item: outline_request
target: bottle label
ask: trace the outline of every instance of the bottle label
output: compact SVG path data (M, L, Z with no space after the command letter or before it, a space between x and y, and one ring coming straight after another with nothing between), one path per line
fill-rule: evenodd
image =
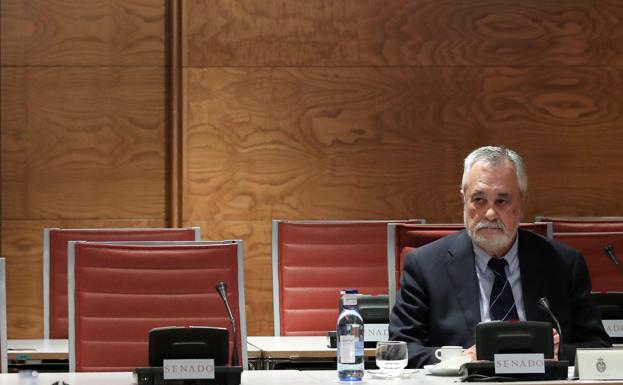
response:
M355 293L347 293L343 295L343 306L356 306L357 304L357 294Z
M356 345L356 356L363 357L364 355L364 341L357 341L355 345Z
M339 345L340 363L351 364L356 363L356 338L351 335L345 335L339 337Z

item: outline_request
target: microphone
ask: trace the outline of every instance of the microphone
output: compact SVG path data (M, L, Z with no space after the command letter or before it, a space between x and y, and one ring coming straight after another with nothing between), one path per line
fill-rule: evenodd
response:
M604 252L605 254L616 267L618 271L622 274L623 274L623 268L622 268L616 255L615 254L614 247L610 244L606 244L604 247Z
M563 359L563 337L562 330L560 326L559 322L551 310L548 299L545 297L541 297L538 302L539 307L546 312L547 312L550 317L554 322L559 335L559 360L562 361Z
M226 307L230 321L232 326L233 338L233 347L231 359L232 361L232 366L239 366L238 351L238 347L236 335L237 335L236 330L235 320L232 313L230 306L227 299L227 288L226 284L222 281L220 281L215 288L221 297Z

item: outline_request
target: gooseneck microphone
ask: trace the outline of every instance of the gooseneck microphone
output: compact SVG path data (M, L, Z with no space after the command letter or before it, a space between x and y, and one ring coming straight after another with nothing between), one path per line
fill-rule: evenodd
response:
M226 307L230 321L232 326L233 338L233 347L232 354L231 358L233 366L239 366L238 350L237 335L235 321L229 304L227 298L227 288L226 284L222 281L220 281L215 288L221 297Z
M545 297L539 298L538 304L541 309L548 313L550 317L554 322L559 335L559 353L558 351L559 360L562 361L563 359L563 336L561 327L558 320L555 316L551 310L548 299Z
M617 257L615 254L614 247L610 244L606 244L604 247L604 252L605 254L616 267L618 271L622 274L623 274L623 270Z

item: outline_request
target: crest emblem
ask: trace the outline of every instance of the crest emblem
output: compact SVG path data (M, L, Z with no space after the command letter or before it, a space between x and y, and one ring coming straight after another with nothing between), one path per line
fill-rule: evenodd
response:
M606 364L603 358L602 359L601 357L597 359L596 366L596 370L600 373L602 373L606 371Z

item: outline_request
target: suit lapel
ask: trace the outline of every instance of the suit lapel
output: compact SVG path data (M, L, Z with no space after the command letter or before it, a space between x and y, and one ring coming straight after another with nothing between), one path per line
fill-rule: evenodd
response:
M544 315L543 311L538 306L538 300L542 292L540 284L549 278L541 275L542 271L539 260L538 251L531 247L529 241L523 233L523 230L518 230L519 237L518 254L521 278L523 296L524 308L527 320L542 320Z
M472 243L466 231L462 231L455 240L448 250L449 254L446 258L446 265L450 280L455 290L459 304L464 315L468 330L473 331L476 325L480 321L479 292L475 266L474 256Z

